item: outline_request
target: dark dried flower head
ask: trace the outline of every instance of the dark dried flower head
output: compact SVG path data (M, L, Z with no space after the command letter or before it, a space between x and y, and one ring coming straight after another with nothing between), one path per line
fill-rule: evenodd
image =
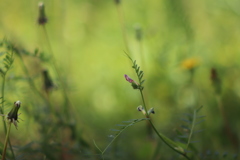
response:
M47 18L45 14L45 7L43 3L44 2L40 2L38 6L39 6L39 13L38 24L41 25L45 25L43 24L47 23Z
M121 0L114 0L117 5L120 4Z
M44 90L47 92L54 88L54 84L50 76L49 75L48 71L47 70L43 70L42 72L44 84Z
M211 69L210 78L211 79L214 89L215 89L215 93L220 94L221 94L222 88L221 83L221 79L219 77L217 70L214 68Z
M210 77L212 81L214 81L218 80L218 74L216 69L214 68L212 68L211 71L211 77Z
M21 103L20 101L16 101L15 103L14 101L14 105L10 112L7 114L6 119L10 122L8 123L13 123L17 129L18 115L19 117L18 111L20 107Z

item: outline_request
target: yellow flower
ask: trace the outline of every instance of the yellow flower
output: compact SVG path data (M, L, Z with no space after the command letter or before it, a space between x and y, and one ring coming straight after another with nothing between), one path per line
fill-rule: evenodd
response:
M182 67L183 68L189 70L193 69L198 66L199 62L199 60L195 58L190 58L185 60L184 60L181 65Z

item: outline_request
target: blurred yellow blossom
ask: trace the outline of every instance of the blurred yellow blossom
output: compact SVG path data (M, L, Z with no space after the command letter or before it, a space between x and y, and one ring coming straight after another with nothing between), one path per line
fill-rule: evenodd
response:
M187 59L186 58L183 62L182 60L181 66L184 70L185 69L191 70L198 66L199 64L199 60L195 58L191 58Z

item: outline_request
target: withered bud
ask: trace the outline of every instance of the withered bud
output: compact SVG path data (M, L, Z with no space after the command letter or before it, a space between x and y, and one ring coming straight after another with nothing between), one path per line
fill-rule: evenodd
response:
M44 90L47 92L53 88L54 88L54 84L52 80L49 75L48 71L47 70L43 70L42 72L44 84Z
M16 101L15 103L14 101L14 105L10 112L6 115L8 116L6 117L9 122L9 123L13 123L17 129L18 116L18 114L19 116L18 111L20 107L21 103L20 101Z
M121 0L114 0L117 5L121 3Z
M137 24L135 27L136 35L136 39L139 41L143 40L142 39L142 27L141 29L140 25Z
M41 25L45 25L43 24L47 23L47 18L45 14L45 7L43 2L40 2L38 6L39 6L39 13L38 24Z

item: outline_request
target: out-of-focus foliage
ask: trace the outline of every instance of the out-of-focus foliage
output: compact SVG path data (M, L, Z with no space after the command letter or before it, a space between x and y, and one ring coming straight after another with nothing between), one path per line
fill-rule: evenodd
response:
M200 142L194 143L198 156L221 157L226 151L229 159L239 152L239 143L240 121L238 117L240 112L240 46L240 2L236 0L203 0L199 1L173 0L150 1L146 0L122 0L118 7L113 1L85 0L76 0L60 1L52 0L44 1L46 14L48 20L44 28L38 24L38 1L25 0L21 1L5 1L0 2L0 39L5 38L17 48L19 53L14 56L14 62L6 78L5 94L6 106L17 100L21 100L21 117L24 121L20 123L17 131L12 131L11 139L13 144L20 148L18 152L28 157L57 159L61 156L66 159L70 157L77 159L81 157L92 159L97 158L99 153L92 140L94 139L102 149L111 141L107 138L115 124L131 119L143 118L141 113L137 112L136 107L142 104L139 93L132 89L131 85L124 80L124 73L135 79L130 60L125 56L125 52L129 52L134 61L136 59L144 72L144 93L149 107L154 107L156 113L152 117L157 129L172 139L177 141L178 131L183 123L180 119L193 110L202 106L201 115L205 115L205 121L201 124L205 131L198 133L195 138ZM109 159L155 159L180 158L154 137L150 141L147 137L146 123L142 122L126 129L118 138L109 149L106 154ZM0 136L4 137L3 128L0 123ZM126 48L123 35L126 35L128 50ZM43 83L51 84L50 91ZM4 52L7 48L1 47L0 53ZM1 67L4 56L0 55ZM120 27L124 25L124 34ZM68 98L64 97L63 93L67 93ZM43 71L47 71L47 78ZM63 151L64 155L57 155ZM5 107L8 112L10 107ZM5 140L1 138L1 144Z

